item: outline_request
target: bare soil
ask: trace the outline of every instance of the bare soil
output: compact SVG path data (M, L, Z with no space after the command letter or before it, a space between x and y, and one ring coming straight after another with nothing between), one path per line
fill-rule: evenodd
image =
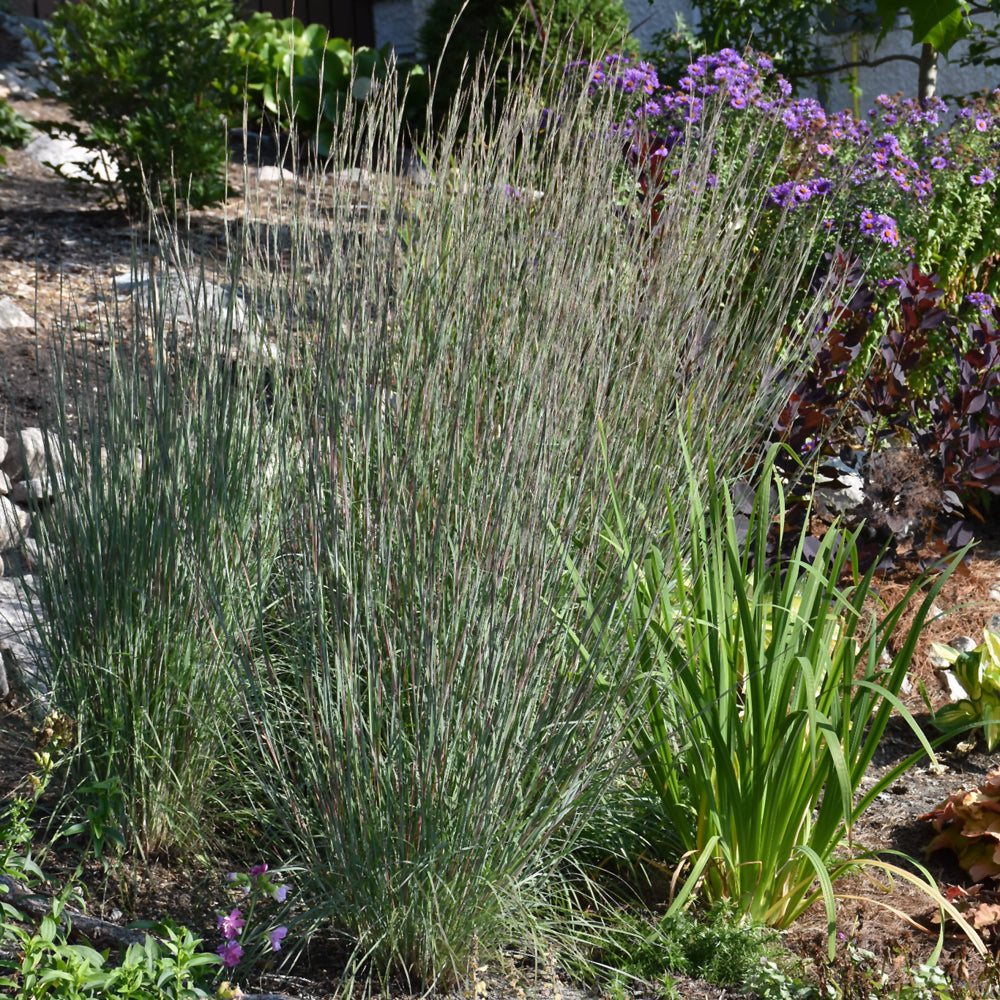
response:
M113 305L112 275L126 272L149 251L149 240L121 215L31 160L23 151L9 151L0 174L0 295L10 297L35 319L35 330L0 333L0 431L9 436L16 422L34 424L52 405L52 346L70 330L87 335L98 313ZM894 860L905 865L905 858L923 861L930 825L917 819L955 791L976 786L1000 761L977 745L947 747L937 769L924 765L911 768L870 808L854 830L854 846L877 852L901 852ZM218 893L217 876L190 864L178 867L158 863L105 873L95 864L84 873L91 913L117 920L175 918L211 933ZM844 935L884 959L891 974L900 975L902 966L926 960L936 940L934 909L927 896L898 878L890 893L869 879L856 876L839 884L838 925ZM968 563L953 574L938 602L943 614L926 628L913 663L904 702L929 732L931 726L919 691L922 683L936 707L949 697L927 656L928 643L967 634L978 640L991 615L1000 609L988 594L1000 581L1000 537L983 525L981 545ZM23 715L14 702L0 706L0 801L16 791L32 768L33 736ZM225 245L226 219L242 218L244 170L231 168L233 196L226 206L193 214L184 235L202 254L219 254ZM335 983L338 957L335 949L315 949L292 977L270 976L260 986L306 998L329 995ZM569 996L580 993L548 974L535 981L527 970L511 968L487 975L488 997L515 996L526 986L534 995ZM820 967L826 940L826 914L816 905L783 938L786 948ZM924 543L878 584L883 602L893 605L920 569L940 554L937 546ZM916 748L916 740L898 717L887 732L871 775L893 766ZM962 937L949 935L942 963L955 975L976 980L984 968ZM947 855L934 855L927 864L938 886L969 885L966 876ZM696 980L681 981L680 994L686 998L737 997L742 994ZM22 116L37 120L65 116L65 108L50 102L13 103ZM71 876L77 858L55 854L49 857L53 880Z

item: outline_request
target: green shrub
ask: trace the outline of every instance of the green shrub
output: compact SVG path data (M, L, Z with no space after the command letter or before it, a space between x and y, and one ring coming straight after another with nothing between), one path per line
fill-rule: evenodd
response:
M398 68L406 71L405 105L408 118L415 119L426 105L427 83L422 66L397 67L389 45L377 50L366 47L353 48L348 40L331 37L321 24L304 25L295 17L276 20L270 14L256 13L245 22L238 22L229 36L229 47L246 71L238 87L231 85L230 94L238 103L236 110L242 113L244 82L249 115L268 115L277 126L292 131L307 144L308 151L324 158L330 155L333 137L343 116L356 123L361 106L388 85L393 95L404 93L404 85L390 81Z
M22 146L32 135L32 125L16 112L5 98L0 98L0 148L14 148ZM7 161L0 155L0 166Z
M436 120L485 56L497 69L497 103L501 103L508 73L515 79L523 73L527 78L537 73L544 61L597 58L607 50L637 52L637 43L628 35L629 17L622 0L536 0L532 10L516 0L499 3L488 0L471 0L463 10L464 0L435 0L428 10L419 34L421 53L428 65L434 87ZM494 54L503 51L498 63L494 61Z
M219 201L225 195L225 158L226 126L220 112L220 85L238 75L227 52L227 33L234 16L232 0L83 0L58 6L51 19L50 39L54 52L48 71L73 117L83 126L49 123L50 132L70 132L81 147L94 152L117 171L117 181L105 179L99 167L85 165L86 182L104 188L114 201L120 191L129 213L138 214L146 208L148 194L174 211L184 201L196 208Z

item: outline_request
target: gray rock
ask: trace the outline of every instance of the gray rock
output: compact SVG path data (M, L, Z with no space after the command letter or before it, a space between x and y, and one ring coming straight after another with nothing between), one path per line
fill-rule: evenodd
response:
M861 505L865 500L865 479L856 470L838 458L823 461L823 472L817 479L816 507L817 511L828 516L838 516Z
M250 326L251 314L240 296L228 286L217 285L199 276L160 271L156 274L155 287L158 308L165 310L167 315L178 322L191 325L202 323L214 326L225 320L231 309L234 329L243 334ZM140 267L130 273L117 276L113 279L116 295L147 296L152 285L148 268Z
M30 538L25 538L19 547L6 550L0 553L0 560L4 577L23 577L36 571L38 567L39 555L37 542Z
M3 665L6 684L22 698L33 721L41 721L48 712L50 705L49 690L46 681L48 665L41 639L36 628L41 611L37 599L37 579L31 575L19 580L0 579L0 661Z
M62 461L59 437L51 431L48 434L48 457L46 453L46 439L41 429L37 427L28 427L20 431L17 439L10 448L0 467L9 476L12 484L22 480L45 479L48 475L50 465L57 475L62 472Z
M21 543L24 534L30 525L30 515L17 506L7 497L0 496L0 551L16 547Z
M57 473L53 478L46 476L36 477L26 480L21 480L11 485L8 492L11 501L22 504L33 500L38 501L50 500L64 489L64 479L61 473Z
M4 296L0 301L0 330L34 329L34 320L27 314L12 300Z

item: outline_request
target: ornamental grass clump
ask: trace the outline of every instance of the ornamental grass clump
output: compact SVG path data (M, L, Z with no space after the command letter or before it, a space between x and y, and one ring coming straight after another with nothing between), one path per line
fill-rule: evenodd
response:
M209 281L204 269L165 242L159 270L136 259L128 279L132 289L97 320L108 351L98 356L88 344L68 335L54 346L55 394L48 476L62 475L66 493L38 520L45 572L40 575L41 630L50 665L49 683L58 706L77 722L79 739L64 776L78 813L101 813L122 832L127 848L149 856L180 854L212 838L216 818L232 811L233 801L220 796L219 776L230 767L228 746L235 723L232 674L216 635L219 621L245 619L277 549L272 458L277 442L263 410L262 389L266 375L259 358L243 357L238 380L231 375L229 355L239 348L233 313L242 303L207 307ZM252 546L258 557L254 582L235 575L234 554ZM182 309L202 316L192 329L176 318ZM76 381L66 376L67 363L75 364Z
M802 335L816 320L788 311L808 268L814 234L800 229L795 253L753 251L742 228L756 226L769 167L749 158L725 188L713 186L706 161L685 153L686 179L661 209L662 248L651 266L646 232L621 208L619 160L610 107L564 87L556 105L538 98L559 89L530 81L506 97L500 117L482 88L462 93L450 118L432 126L419 185L395 171L403 104L387 89L365 104L363 125L333 138L337 158L303 185L279 188L275 208L247 202L248 219L229 228L228 281L243 292L211 321L179 326L161 281L145 286L124 330L107 323L113 361L95 402L79 402L78 461L64 444L68 497L47 526L48 544L71 561L48 562L42 591L56 700L78 720L82 742L73 777L119 780L122 824L137 845L180 851L207 833L289 861L301 871L282 955L293 955L314 935L332 933L348 949L347 978L377 987L394 978L413 990L461 980L473 956L511 945L534 955L588 949L595 931L583 914L600 895L578 865L577 842L631 753L636 655L617 649L584 654L565 641L565 628L587 634L593 615L577 601L565 568L569 552L588 575L616 494L632 498L623 529L636 535L662 520L665 499L690 477L703 484L710 451L720 478L754 464L759 444L800 373ZM178 279L193 272L177 243L167 256ZM678 516L673 527L681 546L689 526ZM682 439L695 456L685 469Z

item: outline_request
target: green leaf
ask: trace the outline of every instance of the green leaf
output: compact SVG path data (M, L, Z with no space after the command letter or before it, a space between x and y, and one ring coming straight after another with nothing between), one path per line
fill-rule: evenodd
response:
M914 44L929 44L945 55L955 42L969 34L969 24L967 18L968 4L960 0L922 0L922 2L912 2L908 4L912 20L912 36Z

